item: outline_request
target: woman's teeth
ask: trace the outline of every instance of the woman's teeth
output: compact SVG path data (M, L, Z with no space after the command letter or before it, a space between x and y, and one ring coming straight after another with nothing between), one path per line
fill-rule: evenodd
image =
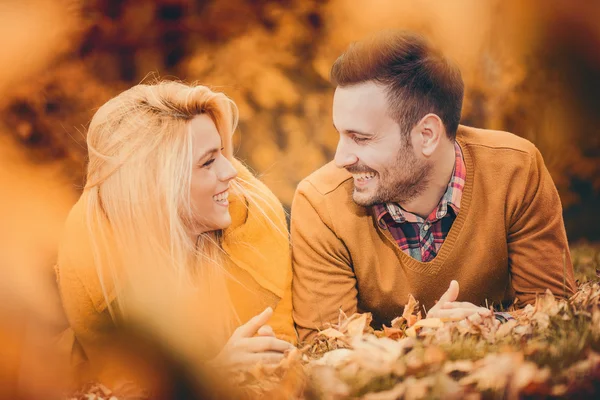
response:
M358 181L366 181L371 179L377 175L373 172L369 172L367 173L361 173L353 174L354 179Z
M223 203L226 202L229 196L229 192L228 190L226 191L221 193L213 196L213 200L219 203Z

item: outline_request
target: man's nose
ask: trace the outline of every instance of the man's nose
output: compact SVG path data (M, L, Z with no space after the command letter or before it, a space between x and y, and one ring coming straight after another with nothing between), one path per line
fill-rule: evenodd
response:
M345 168L358 162L357 156L351 152L348 145L343 142L346 142L342 139L339 140L334 159L335 164L339 168Z

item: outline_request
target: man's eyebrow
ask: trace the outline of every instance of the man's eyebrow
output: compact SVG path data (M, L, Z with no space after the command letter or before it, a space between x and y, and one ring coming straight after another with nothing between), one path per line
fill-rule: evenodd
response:
M373 136L372 134L359 131L355 130L348 130L344 131L347 133L356 134L363 136Z
M351 130L343 130L342 133L349 134L353 134L370 137L374 135L373 134L359 131L354 129L349 129ZM335 125L335 123L332 123L333 126L335 130L339 132L339 131Z
M355 134L363 136L374 136L370 133L367 133L359 131L354 129L349 129L351 130L343 130L342 133L351 134ZM335 125L335 123L332 123L333 126L335 130L339 132L339 131Z

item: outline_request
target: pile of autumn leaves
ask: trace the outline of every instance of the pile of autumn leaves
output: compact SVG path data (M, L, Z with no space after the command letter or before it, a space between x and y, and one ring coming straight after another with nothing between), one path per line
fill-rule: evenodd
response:
M320 333L311 344L293 353L275 370L268 371L259 366L250 373L240 377L240 383L251 393L272 398L304 398L327 399L360 398L374 400L437 398L522 398L585 397L600 393L600 283L588 282L581 285L577 293L569 300L558 300L549 292L538 298L537 303L512 313L515 319L502 324L493 317L476 316L459 321L443 321L434 318L422 319L416 302L412 297L404 313L381 331L375 331L369 327L370 314L340 315L338 323Z
M356 398L372 400L439 398L447 399L590 398L600 397L600 247L583 246L572 253L579 290L568 300L558 299L548 291L534 304L510 313L515 318L502 324L494 318L477 315L460 321L444 321L433 318L422 318L418 302L411 297L402 315L380 330L370 328L371 314L340 315L337 323L322 331L312 342L289 353L279 366L271 368L261 365L234 377L234 397L280 399L335 399ZM97 385L78 398L109 399L113 393L100 393Z
M505 399L528 398L586 398L600 396L600 284L598 272L600 251L592 246L580 246L572 254L579 285L577 293L568 300L557 299L549 292L539 297L535 305L510 312L514 319L502 324L493 317L474 316L460 321L421 318L418 302L411 297L402 315L380 331L370 329L371 314L340 315L337 323L322 332L309 344L289 354L282 364L273 371L258 366L249 373L238 376L237 382L251 396L279 399L333 399L356 398L377 400L436 398Z
M581 398L591 398L600 394L600 283L589 281L579 286L578 292L568 300L558 300L549 292L538 298L536 304L511 313L515 319L502 324L493 317L476 316L459 321L444 321L433 318L421 319L418 302L411 298L403 314L382 330L376 331L370 328L371 314L340 315L337 323L320 333L310 344L290 352L280 365L273 369L260 365L235 377L236 397L279 399L337 399L356 398L372 400L439 398L447 399ZM96 384L75 399L116 399L108 389Z

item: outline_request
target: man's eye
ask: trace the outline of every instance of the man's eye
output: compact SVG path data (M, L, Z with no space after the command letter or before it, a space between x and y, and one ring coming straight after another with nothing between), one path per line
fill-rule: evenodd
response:
M215 160L214 158L207 161L207 162L202 165L202 167L207 167L211 165Z
M367 138L362 137L354 136L351 138L357 143L362 143L367 141L369 139Z

